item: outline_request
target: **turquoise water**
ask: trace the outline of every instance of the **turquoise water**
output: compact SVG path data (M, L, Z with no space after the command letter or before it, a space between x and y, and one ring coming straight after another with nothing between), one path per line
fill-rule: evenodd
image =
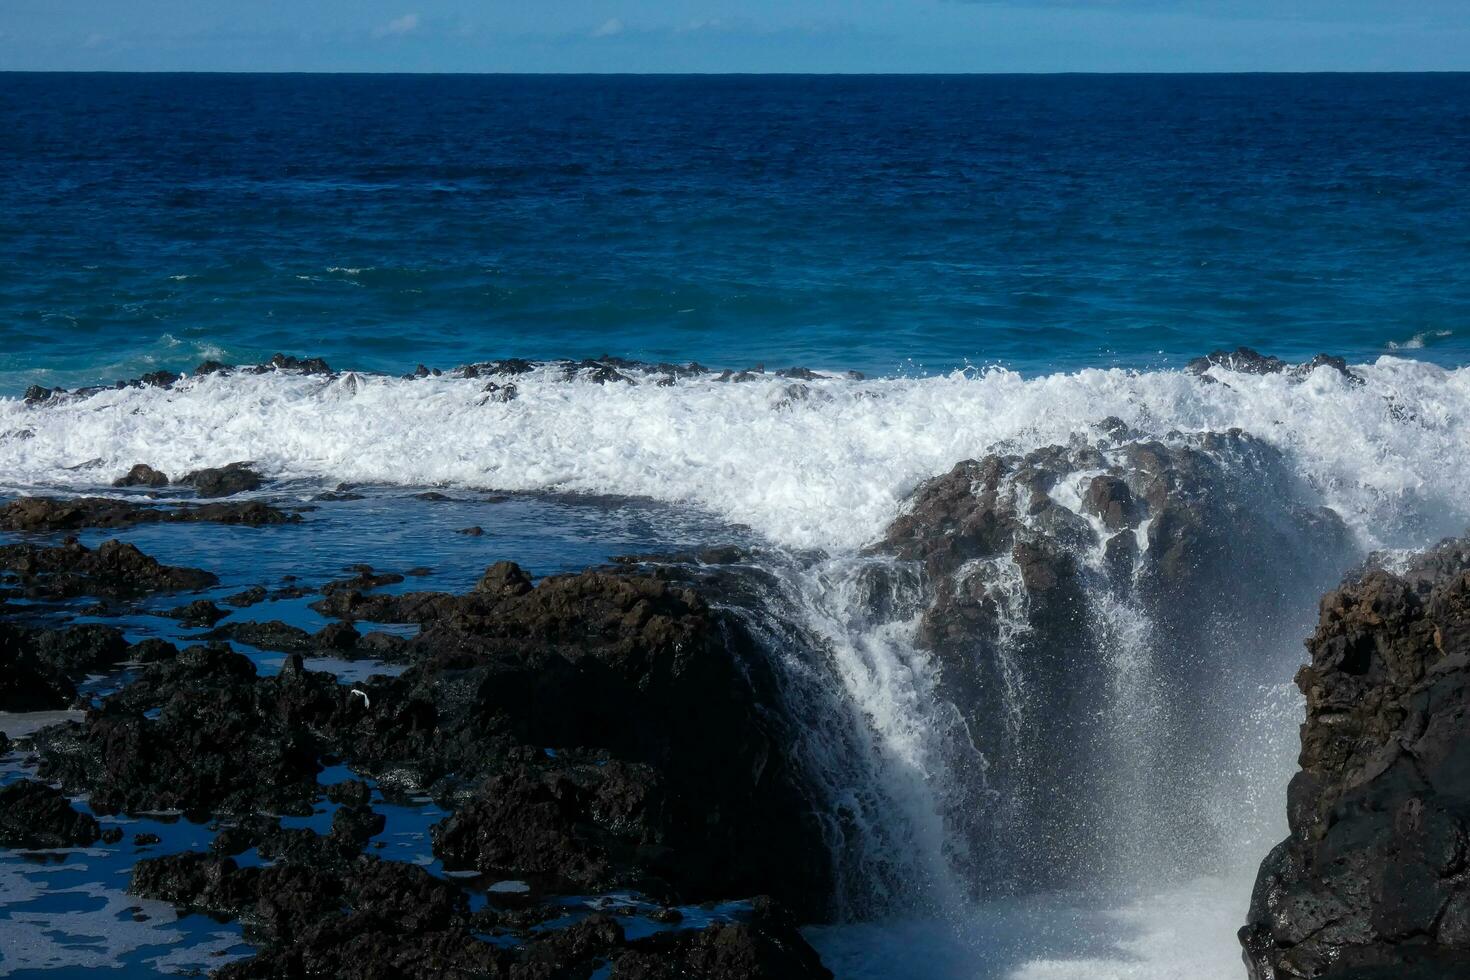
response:
M0 221L0 393L37 383L77 385L217 359L258 360L278 350L324 356L336 366L399 372L496 356L621 356L739 368L757 364L926 374L996 362L1031 373L1091 366L1166 367L1217 347L1250 344L1290 358L1326 349L1359 360L1392 351L1457 365L1470 354L1470 75L914 77L128 76L8 74L0 85L0 171L6 173Z

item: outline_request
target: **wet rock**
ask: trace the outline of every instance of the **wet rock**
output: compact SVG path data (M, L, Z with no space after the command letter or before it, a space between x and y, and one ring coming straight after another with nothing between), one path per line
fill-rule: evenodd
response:
M70 539L65 545L46 547L26 543L0 546L0 571L14 576L28 597L65 599L85 595L117 600L136 597L151 593L201 590L217 584L217 578L211 573L198 569L164 565L127 543L117 540L105 541L94 550Z
M223 497L256 490L263 486L263 479L252 467L252 463L241 461L217 468L207 468L191 472L178 480L178 484L193 486L200 497L207 498Z
M472 526L461 529L456 532L461 535L475 537L483 536L485 532L481 526Z
M201 816L211 813L248 813L264 807L287 813L307 813L317 792L315 781L327 734L362 711L331 675L303 670L298 656L291 657L276 677L258 678L251 660L220 645L186 649L172 659L148 666L138 679L88 712L83 722L69 722L40 731L35 737L43 777L60 781L70 790L90 792L93 811L104 814L174 809Z
M157 488L169 485L168 476L146 464L139 463L133 466L128 473L112 482L114 487L123 487L144 486Z
M1205 356L1192 359L1186 366L1186 370L1195 375L1204 376L1211 368L1220 367L1236 373L1261 375L1284 373L1304 377L1318 367L1325 366L1337 372L1352 382L1362 383L1362 379L1350 370L1342 357L1320 354L1301 364L1291 364L1273 356L1264 355L1248 347L1240 347L1233 351L1215 351Z
M1309 498L1275 448L1237 430L1173 436L1167 441L1089 441L967 461L917 487L877 549L922 569L929 597L917 638L936 655L943 697L960 711L964 727L950 738L957 767L975 768L970 745L984 755L987 788L955 792L951 820L975 840L973 879L1035 887L1097 877L1112 848L1086 835L1107 825L1106 814L1121 803L1106 796L1112 780L1105 752L1113 666L1110 616L1140 622L1151 681L1171 693L1149 706L1159 748L1158 781L1227 763L1222 754L1233 735L1201 724L1210 694L1241 669L1239 663L1199 657L1196 651L1238 647L1241 622L1256 630L1284 629L1295 613L1294 596L1328 581L1350 560L1354 544L1336 514L1298 502ZM1177 809L1163 820L1195 821L1198 794L1183 785L1157 787L1156 796ZM1021 853L1003 842L1018 833L1035 845ZM880 613L889 591L874 589L874 612Z
M1117 476L1103 475L1094 478L1089 484L1083 500L1084 511L1099 516L1105 527L1114 530L1135 525L1137 521L1136 507L1126 481Z
M1301 730L1300 769L1287 788L1290 835L1262 862L1241 940L1253 980L1290 977L1443 977L1470 973L1470 935L1467 931L1466 853L1470 832L1470 591L1470 540L1450 541L1411 562L1402 575L1371 568L1322 598L1318 628L1307 644L1312 661L1297 674L1297 684L1307 699L1307 719Z
M519 394L516 384L501 384L494 382L488 382L482 390L486 396L481 400L481 404L492 403L507 403L516 399Z
M374 589L403 582L405 576L395 573L376 573L371 566L359 565L354 568L356 574L351 577L329 582L323 586L320 591L327 595L345 591Z
M362 636L351 624L343 622L334 622L326 626L312 638L313 646L319 650L342 652L349 652L357 648Z
M134 846L139 847L150 846L161 842L160 836L154 833L139 833L133 835L132 842Z
M359 780L347 780L327 786L325 790L325 795L328 800L342 804L349 805L364 806L370 802L372 793L371 788L366 782Z
M185 523L202 522L259 526L301 522L300 514L289 513L259 502L194 505L188 504L170 507L101 498L81 498L69 499L24 497L0 507L0 530L32 532L48 532L94 528L118 528L155 523Z
M120 827L110 827L102 830L99 838L102 843L110 845L118 843L123 839L124 833Z
M206 637L214 640L227 639L253 646L259 649L281 652L293 652L308 653L317 649L317 641L312 635L303 629L278 621L234 621L216 629Z
M91 845L101 835L96 819L74 809L65 795L49 786L32 780L21 780L0 788L0 845L19 848L58 848Z
M85 625L54 629L21 626L0 622L0 711L29 711L65 709L77 698L76 684L90 674L103 672L127 659L129 647L119 630L99 625Z
M60 395L65 393L65 389L59 388L48 388L38 385L30 385L25 391L23 397L26 406L35 406L47 402Z
M698 977L710 980L753 980L778 977L793 980L827 980L833 976L821 963L820 958L796 929L791 917L767 900L757 899L751 921L717 924L701 930L660 932L631 944L631 950L616 957L610 977L614 980L678 980L685 977Z
M220 609L214 603L207 600L198 600L189 604L165 611L163 615L179 620L184 626L203 627L210 627L230 614Z
M235 608L244 608L258 604L268 598L267 590L263 587L253 586L223 599L222 602Z
M318 357L304 358L276 353L262 368L269 368L297 372L304 374L331 374L332 370L324 359Z
M549 578L536 586L519 566L504 562L489 568L474 592L371 595L352 590L334 592L313 607L332 616L422 624L421 633L401 644L413 666L399 678L353 685L366 716L343 740L338 753L362 770L403 780L460 804L460 810L439 832L441 852L459 865L520 876L521 872L578 884L625 882L700 899L772 889L813 916L824 913L830 892L827 852L798 780L762 707L780 698L762 664L732 648L728 638L741 636L739 624L719 619L694 593L648 577L595 572ZM544 748L596 747L594 753L546 755Z

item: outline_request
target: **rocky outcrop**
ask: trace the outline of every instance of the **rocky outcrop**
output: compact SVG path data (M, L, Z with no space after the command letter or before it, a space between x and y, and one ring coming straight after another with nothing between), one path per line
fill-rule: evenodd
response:
M1190 360L1186 367L1189 372L1205 378L1211 368L1220 367L1228 371L1245 374L1285 374L1298 378L1303 378L1317 368L1324 366L1338 373L1350 381L1361 384L1363 379L1351 371L1343 357L1324 354L1318 354L1305 362L1293 364L1273 356L1266 355L1247 347L1239 347L1233 351L1217 350L1207 355Z
M1099 863L1118 849L1088 835L1108 833L1109 815L1128 802L1107 796L1117 782L1108 753L1118 751L1109 722L1125 713L1148 713L1159 778L1202 769L1227 740L1199 724L1216 713L1199 710L1241 666L1199 656L1201 650L1228 648L1243 628L1268 629L1285 622L1295 594L1324 582L1347 562L1352 546L1342 522L1330 511L1295 503L1308 495L1295 485L1278 450L1238 430L1140 442L1117 420L1105 420L1092 438L1019 455L998 455L965 461L917 488L877 549L922 567L932 598L921 617L918 639L938 658L942 695L956 706L984 763L983 791L956 803L952 821L988 836L974 850L1007 866L975 868L974 878L1030 886L1106 873ZM1184 785L1156 787L1159 799L1186 821L1198 793ZM1118 656L1131 655L1138 666L1119 683ZM1027 849L1004 846L1018 835L1032 843Z
M301 522L300 513L289 513L257 501L243 503L185 504L168 508L128 501L100 498L75 498L71 499L24 497L0 507L0 530L26 532L72 531L87 528L119 528L151 523L184 523L201 522L258 526Z
M151 593L193 591L213 587L218 581L214 574L199 569L165 565L128 543L118 540L105 541L95 549L90 549L72 538L62 545L49 547L26 543L0 545L0 580L13 578L22 594L29 598L69 599L79 596L92 596L109 599L130 599Z
M1301 734L1300 768L1287 789L1290 836L1274 849L1261 866L1241 942L1252 980L1296 978L1436 978L1470 975L1470 651L1470 538L1445 543L1396 573L1373 567L1322 598L1319 626L1307 645L1311 660L1296 676L1308 708Z
M43 783L30 780L21 780L0 788L0 846L23 848L48 848L85 847L96 841L100 835L100 829L95 818L76 810L62 793Z
M0 711L31 711L64 709L72 705L77 696L76 684L88 675L114 667L129 656L129 646L118 629L97 625L84 625L53 629L21 626L0 622Z
M546 893L632 887L667 900L692 901L771 892L808 917L823 916L831 896L831 865L811 801L770 718L780 712L780 694L760 662L739 645L739 626L717 615L693 592L651 577L600 572L550 578L537 585L512 562L491 566L472 593L365 594L350 583L332 588L318 606L340 615L422 624L412 639L360 633L349 623L333 624L314 636L284 623L231 623L217 635L295 653L277 677L259 677L249 659L222 646L197 647L147 665L138 680L89 711L84 721L50 728L36 737L45 776L90 793L97 813L177 808L190 813L306 812L319 790L314 781L325 760L343 760L397 788L429 792L457 810L435 830L435 850L448 866L531 879ZM350 687L303 667L299 655L328 649L382 653L412 664L400 677L371 677ZM360 570L358 585L381 580Z
M129 472L113 481L113 486L119 488L142 486L157 488L167 486L170 482L167 474L155 469L147 464L139 463L130 468Z
M232 462L224 467L200 469L187 474L178 480L179 484L194 487L199 497L206 498L223 497L256 490L263 485L264 480L249 461Z
M303 670L299 658L289 660L278 676L260 679L251 660L222 646L200 646L148 666L139 679L88 712L85 720L47 728L34 737L41 754L41 775L77 792L90 792L93 811L102 814L177 809L200 818L216 812L250 813L257 809L309 814L323 755L333 732L343 727L362 706L332 675Z

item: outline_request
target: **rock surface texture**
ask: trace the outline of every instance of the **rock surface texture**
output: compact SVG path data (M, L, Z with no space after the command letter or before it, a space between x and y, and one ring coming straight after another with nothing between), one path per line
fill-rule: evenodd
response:
M1398 574L1374 567L1322 598L1319 627L1307 644L1311 660L1296 677L1307 703L1299 764L1288 791L1289 836L1262 863L1241 941L1252 980L1435 978L1470 976L1470 680L1470 539L1459 539L1414 558Z

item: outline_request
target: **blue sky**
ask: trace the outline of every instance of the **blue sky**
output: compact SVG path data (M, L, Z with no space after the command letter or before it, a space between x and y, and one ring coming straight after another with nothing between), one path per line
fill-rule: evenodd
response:
M1373 70L1470 70L1470 0L845 0L442 0L0 0L0 69L403 71L807 71L811 72Z

